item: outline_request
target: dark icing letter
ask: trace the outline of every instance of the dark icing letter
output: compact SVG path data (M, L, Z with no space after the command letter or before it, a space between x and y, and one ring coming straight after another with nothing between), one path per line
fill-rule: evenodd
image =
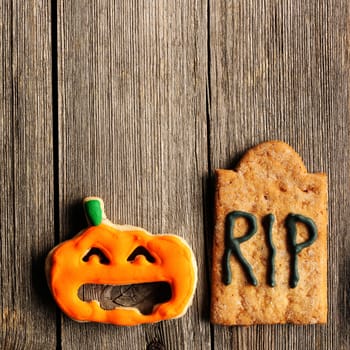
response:
M267 276L267 284L271 286L271 287L275 287L276 283L275 282L275 263L276 249L273 242L272 237L272 228L275 221L275 216L272 214L267 214L263 219L263 224L267 233L267 243L269 250L269 255L268 260L269 262Z
M298 255L303 249L308 247L316 240L317 236L317 229L315 224L313 220L309 218L302 215L296 214L289 214L286 219L285 225L286 225L288 240L290 248L291 256L291 264L290 287L295 288L299 280L298 265ZM297 222L301 222L307 227L309 235L309 239L304 242L300 243L296 243L297 230L296 225Z
M223 258L223 283L227 285L231 284L232 278L232 274L230 266L230 257L232 253L241 264L245 272L250 283L257 287L258 282L254 275L253 271L250 265L247 260L243 256L240 248L240 244L248 240L256 233L257 229L257 225L255 216L249 213L240 211L233 211L226 216L225 231L225 248ZM238 218L244 218L249 222L249 227L248 231L246 235L241 237L235 238L233 234L235 221Z

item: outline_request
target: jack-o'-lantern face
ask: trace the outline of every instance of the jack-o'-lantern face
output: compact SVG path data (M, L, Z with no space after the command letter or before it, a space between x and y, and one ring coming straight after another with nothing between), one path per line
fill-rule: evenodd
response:
M130 226L114 225L106 219L103 210L103 202L98 198L90 197L85 200L85 208L88 219L92 225L72 239L60 244L51 251L47 259L47 276L50 288L55 299L62 310L71 318L78 321L91 321L109 323L119 325L132 325L155 322L162 320L178 317L185 313L191 301L195 290L197 275L195 259L191 250L185 241L174 235L160 235L154 236L142 229ZM154 305L149 304L142 307L134 307L139 302L129 303L129 307L122 307L123 303L112 299L107 301L108 307L103 307L103 301L92 300L88 301L81 297L80 290L90 285L102 286L111 290L115 287L121 289L125 286L147 291L150 285L158 289L157 296L153 299Z

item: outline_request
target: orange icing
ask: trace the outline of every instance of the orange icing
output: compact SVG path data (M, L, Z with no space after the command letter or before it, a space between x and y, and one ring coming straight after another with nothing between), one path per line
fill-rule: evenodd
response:
M196 267L192 251L184 241L175 235L160 235L154 236L142 230L135 228L118 226L102 223L97 226L90 227L72 239L65 242L56 247L50 256L51 269L49 275L49 280L52 293L58 305L71 318L78 321L91 321L109 323L117 325L135 325L143 323L150 323L181 316L186 310L192 298L196 283ZM107 284L120 285L153 282L167 281L171 287L172 295L170 300L155 307L151 315L143 315L135 308L118 308L111 310L103 310L97 301L82 301L78 296L78 288L84 284ZM97 256L91 256L88 262L83 261L83 256L93 247L100 248L109 260L109 264L102 264ZM150 262L142 255L137 256L134 261L126 261L130 254L139 246L145 247L155 259L155 262Z

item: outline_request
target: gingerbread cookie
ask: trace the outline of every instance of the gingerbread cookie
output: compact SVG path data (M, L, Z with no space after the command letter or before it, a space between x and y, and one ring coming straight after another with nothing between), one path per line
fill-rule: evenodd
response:
M308 173L299 155L287 144L277 141L263 143L249 150L243 157L236 170L216 170L215 221L213 249L211 317L213 323L228 325L242 325L288 323L302 324L325 323L327 319L327 179L325 174L312 174Z
M153 235L141 228L124 225L115 225L105 218L102 199L94 197L84 199L84 207L90 226L72 239L62 243L53 249L49 254L46 260L46 273L49 286L55 300L62 310L71 318L78 321L90 321L108 323L119 325L133 325L156 322L167 319L180 317L184 314L191 303L195 290L197 279L197 271L196 262L192 251L184 240L174 235Z

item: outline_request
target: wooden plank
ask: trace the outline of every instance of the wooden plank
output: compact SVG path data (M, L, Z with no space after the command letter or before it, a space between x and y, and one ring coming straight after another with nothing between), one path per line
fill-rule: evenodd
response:
M347 1L292 0L280 1L234 1L221 0L210 2L211 74L210 155L212 168L232 168L242 153L254 144L271 139L280 139L286 141L300 153L310 171L323 171L329 174L329 271L328 289L329 314L327 326L256 326L247 328L214 326L215 349L348 349L350 345L349 338L349 301L346 295L349 288L349 260L350 250L348 230L350 213L349 200L349 110L348 67L347 57L349 6Z
M44 257L54 242L53 207L53 152L51 58L50 4L45 1L1 1L0 6L0 102L0 182L1 192L0 211L1 221L0 255L1 317L0 349L28 349L55 348L56 340L56 331L55 306L50 297L44 275Z
M183 318L151 325L132 327L117 327L99 324L78 324L62 316L62 349L130 349L193 349L194 343L197 349L210 347L210 328L208 320L208 294L203 227L203 196L207 166L206 96L207 43L206 20L207 9L204 2L199 0L153 1L60 1L58 5L59 133L60 232L61 240L69 238L85 225L80 201L86 195L98 195L104 199L108 216L114 223L127 223L143 227L154 233L176 233L188 240L195 252L199 267L198 289L192 307Z

